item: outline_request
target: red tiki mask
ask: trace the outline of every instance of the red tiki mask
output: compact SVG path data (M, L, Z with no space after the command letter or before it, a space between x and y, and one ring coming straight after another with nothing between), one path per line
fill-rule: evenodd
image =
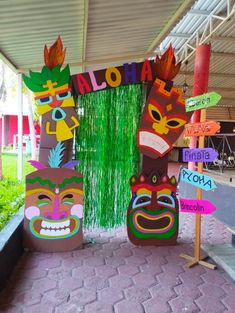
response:
M183 126L190 120L191 113L186 113L185 108L185 102L182 96L182 91L173 87L169 91L165 89L166 83L160 79L156 79L153 84L146 102L141 119L140 126L137 135L138 145L139 151L143 154L153 158L163 157L166 154L173 148L173 144L180 135L184 128Z
M142 174L138 177L132 176L130 180L132 195L127 214L127 223L128 237L133 244L142 246L147 245L172 245L176 244L178 233L178 202L176 196L176 180L174 176L169 179L167 175L160 178L154 173L149 176L145 176Z
M49 162L50 166L56 166L53 168L48 168L36 161L30 161L38 170L26 176L26 195L24 216L24 243L26 247L33 251L52 252L73 250L82 245L83 235L82 231L83 215L83 189L82 174L70 168L76 165L79 161L71 161L59 168L57 164L61 161L61 157L56 157L56 153L60 150L62 145L59 143L55 149L51 152Z

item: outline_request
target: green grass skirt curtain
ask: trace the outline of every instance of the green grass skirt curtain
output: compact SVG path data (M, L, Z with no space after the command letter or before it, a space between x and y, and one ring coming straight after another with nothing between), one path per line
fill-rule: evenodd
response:
M125 223L126 213L131 195L129 181L131 175L138 174L139 160L139 155L136 143L136 132L139 124L142 105L143 103L143 89L142 85L130 85L117 88L96 92L79 97L80 126L76 138L76 159L80 160L79 171L82 171L84 178L84 219L86 227L95 225L103 227L111 227Z

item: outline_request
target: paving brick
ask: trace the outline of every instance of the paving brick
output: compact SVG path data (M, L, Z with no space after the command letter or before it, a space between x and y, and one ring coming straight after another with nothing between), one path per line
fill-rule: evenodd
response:
M62 259L62 264L61 266L65 268L70 268L68 269L76 268L83 265L83 259L82 257L78 257L72 256L73 257L69 257L63 260Z
M37 291L37 292L42 294L47 291L52 289L56 288L57 282L48 278L42 278L44 279L36 280L33 283L32 291L33 290Z
M176 297L176 294L173 288L173 287L166 286L159 284L158 285L152 286L149 290L152 296L152 298L160 299L162 298L168 301L173 298Z
M118 274L117 269L110 265L104 265L96 267L96 271L97 275L101 276L99 277L108 278Z
M85 263L86 265L91 266L99 266L105 264L104 258L99 256L94 256L86 258Z
M125 259L124 257L114 256L113 257L109 257L105 258L106 264L111 265L114 267L118 267L125 264Z
M188 269L183 273L179 274L179 276L182 282L182 284L185 284L189 287L187 288L192 288L194 286L198 286L204 283L201 277L196 274L194 274L196 273L190 270L192 269Z
M83 258L83 259L85 258L93 255L93 250L90 248L85 248L83 249L79 249L72 252L72 255L75 257Z
M111 305L123 299L123 294L121 290L119 289L114 288L112 287L108 287L110 288L106 288L100 291L98 291L99 299L100 299L108 304L112 304Z
M151 285L157 284L157 282L154 275L155 274L142 272L137 274L133 277L133 279L136 285L141 285L139 286L145 287L147 288L153 286Z
M146 257L152 255L152 252L150 248L148 247L136 247L132 249L132 251L135 256Z
M133 283L131 279L126 275L119 274L121 275L117 275L113 277L109 278L110 285L115 288L120 290L124 289L133 285Z
M223 300L222 298L222 301L223 303L227 309L232 309L234 313L235 303L235 294L233 293L228 294Z
M179 296L169 301L169 304L172 310L172 312L177 313L185 313L183 312L192 313L202 312L205 313L211 313L213 312L204 311L200 311L197 305L193 302L191 297L190 296L182 295L183 296ZM213 313L215 313L214 311Z
M96 292L96 291L89 289L85 288L81 288L79 289L78 289L74 292L71 295L71 297L74 303L75 303L80 307L84 306L87 304L92 302L96 300L97 297Z
M128 264L141 265L147 263L146 259L143 257L135 256L131 256L126 259Z
M204 283L204 284L198 287L202 293L203 295L216 297L219 298L223 298L225 296L225 292L220 286L209 283Z
M140 272L140 270L138 266L131 264L125 264L127 265L122 265L118 267L118 270L120 274L124 274L132 276Z
M136 286L132 287L131 287L125 290L124 291L125 296L127 300L134 301L141 303L151 298L151 295L148 289Z
M44 303L45 304L39 303L41 304L37 304L30 306L24 307L23 309L23 313L54 313L55 308L52 304Z
M163 270L161 266L149 263L144 264L140 265L141 272L144 272L146 274L150 274L154 275L159 274L163 272Z
M217 285L222 285L226 282L225 280L220 273L221 272L210 270L208 270L205 274L201 275L201 278L207 283L209 283Z
M181 280L178 275L170 274L163 272L156 276L157 280L158 280L159 284L161 284L165 286L177 286L181 284L182 284Z
M72 269L65 269L65 268L61 266L62 267L57 267L52 269L48 271L48 275L47 276L49 279L59 281L72 276Z
M72 277L66 277L68 278L63 278L63 279L59 281L59 286L60 288L64 287L68 289L69 290L75 290L81 288L83 284L83 281L81 279Z
M72 277L77 278L81 280L91 276L94 276L95 274L95 270L92 268L88 266L84 265L78 268L73 269L72 272Z
M59 288L52 290L44 294L41 300L41 304L44 305L48 305L52 307L58 306L60 304L69 302L70 298L70 291L66 288Z
M55 313L85 313L85 306L76 302L77 301L71 300L69 302L63 303L55 307ZM33 311L32 313L34 313ZM45 311L44 313L46 313Z
M91 276L93 277L89 277L84 280L84 286L89 289L97 290L101 290L105 288L109 287L109 283L108 280L103 278L104 277L96 276Z
M40 267L42 269L49 269L53 268L58 267L61 265L61 258L57 258L55 254L53 257L41 260L39 260L38 267Z
M108 248L102 249L102 248L95 251L94 252L94 256L101 256L105 258L110 257L114 255L114 253L112 249Z
M39 279L47 276L47 271L45 269L35 268L30 268L32 269L27 269L26 271L26 269L19 271L18 270L17 276L19 275L20 277L24 277L24 279L34 280L35 279Z
M205 295L204 295L199 298L195 300L196 303L201 310L202 312L211 313L222 313L224 312L226 308L222 302L216 297L209 296Z
M195 299L199 298L202 294L198 287L196 286L190 287L190 289L187 285L183 284L181 284L179 285L174 287L174 290L177 295L181 296L186 295L184 296L189 296L192 298L190 299Z
M19 304L30 305L36 304L40 302L42 298L43 294L37 290L32 290L34 289L26 291L20 293L15 296L13 301L11 302L15 304L21 303Z
M166 301L160 297L158 298L147 300L147 301L143 303L144 309L144 313L170 313L172 312L170 308L170 307Z
M128 248L123 247L119 249L118 248L115 252L114 250L114 253L116 256L124 257L128 257L132 255L132 250Z
M110 304L108 304L104 301L96 301L91 303L87 305L86 305L85 309L85 313L113 313L113 306Z
M40 260L35 256L35 258L32 254L28 253L24 253L20 260L19 261L17 265L16 271L19 268L25 268L29 269L32 268L37 267Z
M115 307L115 313L122 313L126 312L132 313L130 312L141 313L145 313L145 312L142 305L139 303L134 301L130 301L124 300L114 305Z

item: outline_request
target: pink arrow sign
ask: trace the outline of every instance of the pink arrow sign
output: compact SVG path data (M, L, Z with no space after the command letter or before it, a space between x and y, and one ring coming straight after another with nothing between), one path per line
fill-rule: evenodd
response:
M181 212L195 213L200 214L210 214L216 210L216 208L212 203L207 200L195 200L180 198L180 204Z

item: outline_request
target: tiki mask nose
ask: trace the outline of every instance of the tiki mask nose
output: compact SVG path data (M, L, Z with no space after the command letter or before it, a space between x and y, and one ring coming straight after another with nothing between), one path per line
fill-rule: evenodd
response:
M56 121L63 120L65 119L66 115L65 111L63 109L59 108L54 108L52 112L52 120Z
M68 217L68 213L65 211L59 211L59 199L58 195L56 195L54 200L53 211L51 212L47 212L45 215L46 218L49 219L56 220L60 220L65 218Z

